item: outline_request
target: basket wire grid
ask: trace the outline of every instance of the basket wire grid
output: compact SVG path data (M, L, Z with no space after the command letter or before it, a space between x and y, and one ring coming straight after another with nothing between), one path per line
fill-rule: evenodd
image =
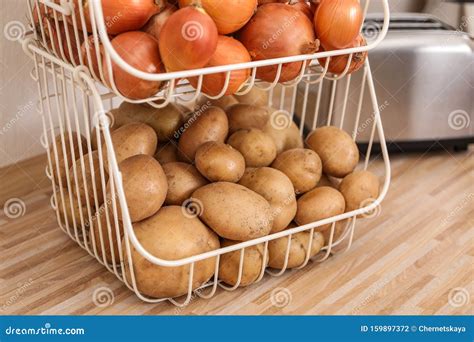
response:
M382 40L387 32L389 17L388 1L384 0L384 23L377 38L367 46L343 50L195 70L160 74L148 74L127 65L113 49L107 35L100 2L91 0L90 14L99 68L99 75L85 67L78 36L84 35L86 45L88 41L81 5L79 17L74 13L75 9L69 1L54 2L43 0L27 0L30 14L36 12L41 18L40 7L46 6L48 20L35 22L30 15L33 34L22 40L24 51L35 61L31 76L38 86L39 100L38 110L41 114L44 131L41 140L48 153L47 176L51 179L53 190L51 202L61 229L73 240L114 274L143 301L154 303L167 300L178 306L186 306L195 292L201 298L211 298L220 287L231 292L238 288L242 278L245 250L252 246L263 244L263 260L259 276L254 283L260 282L265 273L275 276L282 275L287 269L292 235L305 231L310 233L305 259L298 269L306 266L311 259L317 262L325 261L333 252L345 252L352 244L357 217L376 210L387 193L390 181L390 165L370 65L368 59L361 71L361 84L354 84L348 71L353 53L371 50ZM369 100L372 105L370 138L361 169L368 169L375 137L381 146L385 175L379 197L357 210L259 238L178 260L165 260L152 255L141 244L134 232L110 135L108 110L114 108L124 100L136 103L146 102L156 107L163 107L172 102L187 104L194 102L202 95L214 100L223 96L228 86L231 71L251 68L251 76L238 93L242 96L256 86L269 93L269 105L298 123L301 135L322 125L336 125L342 129L349 110L355 115L354 126L350 134L356 141L364 101ZM156 266L187 268L187 292L182 300L171 298L150 298L139 292L132 263L131 247ZM139 100L127 99L119 93L112 78L109 90L101 86L105 81L101 58L105 58L105 65L111 75L112 61L131 74L142 79L166 82L166 86L155 97ZM237 281L233 287L219 281L219 267L221 255L235 251L240 253ZM280 238L287 238L284 265L280 271L266 268L269 242ZM226 72L226 81L220 95L212 97L201 92L203 76L207 74ZM193 288L195 263L215 257L215 271L211 280L197 288ZM328 223L331 227L328 241L317 256L310 257L314 231ZM283 63L303 62L300 74L295 80L282 84L278 83ZM339 75L328 74L329 58L341 55L350 55L345 71ZM273 83L263 83L256 79L257 67L279 65ZM48 44L45 33L52 34L54 29L59 35L65 31L65 45ZM97 148L99 164L98 170L93 168L92 151L92 138L97 140L98 147L105 143L106 151ZM102 227L102 221L94 218L101 205L99 197L108 198L104 202L106 227ZM82 185L92 199L85 195L85 203L78 194L74 196L72 189ZM199 76L198 88L192 89L184 79L191 76ZM337 222L346 224L342 234L336 238L335 230ZM348 100L350 92L358 92L358 102L351 104ZM344 100L338 105L335 100L337 91L344 92ZM59 166L60 156L66 156L64 171ZM104 252L107 246L113 256L109 262ZM93 56L87 48L86 58L91 66ZM104 47L102 54L97 50L99 37ZM318 64L317 59L327 56L325 66ZM91 185L86 182L86 172L91 174ZM130 279L124 273L124 265L128 265ZM313 100L309 94L312 88L317 90ZM328 108L323 108L322 99L328 99ZM110 184L110 196L107 196L107 176ZM66 22L72 23L73 31L69 32ZM114 254L118 250L120 263L116 261ZM365 14L370 2L365 0ZM367 88L370 95L366 99ZM99 237L97 242L95 228ZM116 242L112 237L114 231Z

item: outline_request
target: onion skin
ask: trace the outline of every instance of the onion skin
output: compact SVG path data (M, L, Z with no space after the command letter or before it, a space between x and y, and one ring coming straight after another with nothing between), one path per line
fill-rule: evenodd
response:
M152 16L145 26L140 30L152 35L157 39L159 39L159 35L164 24L167 20L173 13L177 11L176 7L168 4L162 11Z
M363 20L363 12L358 0L325 0L320 2L314 16L314 25L317 37L320 41L322 46L327 50L343 49L348 47L356 39L359 34Z
M331 57L328 68L328 71L335 74L342 74L347 66L348 60L350 55L343 55ZM350 74L359 70L363 66L368 55L368 51L353 54L350 66L348 70L347 74ZM358 47L367 45L365 38L361 35L359 35L349 48ZM324 69L326 62L326 58L319 58L318 61Z
M81 52L83 60L83 64L91 70L95 76L100 77L99 58L96 52L96 48L93 35L89 35L88 40L91 62L90 66L87 54L86 42L84 41L81 47ZM101 57L100 62L102 62L104 58L104 53L102 45L99 40L99 52Z
M250 55L254 61L305 54L311 54L317 51L319 46L318 42L315 37L311 21L300 11L289 5L276 3L271 3L260 6L254 16L249 22L240 32L239 39L247 49ZM279 82L286 82L295 79L300 73L302 66L302 62L283 63ZM277 74L278 65L257 68L257 77L268 82L273 82Z
M251 61L251 57L245 47L238 41L230 37L224 36L219 36L216 50L210 61L206 66L209 67L241 63L246 63ZM203 76L202 91L207 94L213 96L220 94L225 84L227 73L218 73ZM243 83L247 80L250 75L250 69L232 71L230 77L227 89L224 95L231 95L237 92ZM188 79L191 84L194 88L197 88L198 81L198 77L193 77Z
M257 0L234 0L230 1L220 0L201 0L197 3L202 6L205 11L209 14L216 24L219 34L223 35L235 32L244 26L250 19L254 13L257 7ZM179 4L181 8L195 4L197 0L179 0Z
M114 35L130 31L138 30L145 25L150 18L155 14L160 12L166 5L166 0L101 0L101 2L106 29L108 34ZM92 32L92 27L90 17L89 0L84 0L82 2L87 32ZM80 19L79 0L74 0L75 14L79 24L81 23Z
M43 16L43 24L47 47L57 54L57 58L63 59L63 55L61 51L61 46L66 61L75 65L80 65L79 50L73 27L66 22L58 19L58 28L56 26L54 18L50 16ZM70 42L70 50L67 42L66 29L69 36ZM48 21L51 27L50 31L48 27ZM79 47L82 43L82 40L79 41ZM79 39L82 39L82 35L79 35Z
M111 43L118 54L130 65L142 71L150 73L162 73L164 70L159 53L158 44L155 38L147 33L139 31L131 31L119 35L114 38ZM148 98L156 94L159 90L161 85L161 81L149 81L135 77L122 69L112 61L112 67L115 85L121 94L131 99L143 99ZM103 61L103 67L105 74L106 83L110 86L110 78L108 73L107 62L105 58Z
M176 71L198 69L204 67L209 62L217 47L218 35L217 27L209 15L208 15L201 9L192 6L180 9L171 15L162 27L159 38L159 50L167 71L171 72Z

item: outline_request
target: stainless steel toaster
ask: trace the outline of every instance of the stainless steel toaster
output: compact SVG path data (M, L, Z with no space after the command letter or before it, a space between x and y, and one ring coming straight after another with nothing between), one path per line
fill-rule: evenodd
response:
M386 136L391 151L421 150L443 148L465 149L469 143L474 143L474 40L466 34L449 26L433 16L421 14L394 14L391 19L390 27L387 37L377 48L370 52L370 62ZM378 29L383 21L381 17L373 16L367 18L364 29L369 35ZM366 95L362 111L361 124L367 123L374 114ZM354 127L356 109L348 108L344 125L350 132ZM357 104L360 88L350 86L349 106ZM337 104L343 101L345 77L337 87L335 98ZM370 129L360 129L358 136L358 143L363 144L369 140ZM329 111L330 86L325 86L322 105ZM352 82L357 85L361 84L362 72L357 72L352 77ZM311 96L316 97L317 87L311 90ZM342 106L335 105L334 111L342 110Z

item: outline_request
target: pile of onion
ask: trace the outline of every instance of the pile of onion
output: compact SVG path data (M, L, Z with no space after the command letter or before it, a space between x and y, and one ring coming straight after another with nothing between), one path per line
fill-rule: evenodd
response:
M350 55L343 55L341 56L337 56L331 57L328 68L328 71L335 74L342 74L348 64ZM353 54L347 74L350 74L359 70L364 64L367 57L368 53L367 51ZM360 34L353 42L348 48L358 47L367 45L365 38ZM319 58L318 60L322 67L325 67L326 62L326 58ZM322 48L323 52L325 50Z
M363 12L359 0L322 0L318 6L314 18L314 25L316 34L322 45L326 50L343 49L348 47L352 44L359 34L363 19Z
M219 36L216 50L210 61L206 66L210 67L233 64L250 62L251 58L245 47L238 41L230 37L224 36ZM226 77L227 73L218 73L216 74L210 74L203 77L202 87L202 91L207 94L213 96L220 94L225 85ZM230 95L236 93L250 75L250 69L231 71L228 86L224 95ZM189 78L190 84L197 89L198 77Z
M158 43L155 38L147 33L139 31L131 31L116 36L111 42L113 47L125 62L139 70L149 73L162 73L164 70L160 56ZM161 87L161 81L150 81L135 77L127 72L111 61L114 80L115 85L120 93L125 96L132 99L144 99L155 95ZM107 84L111 86L110 78L106 58L103 61L103 67Z
M318 49L318 42L315 37L312 23L302 12L287 4L274 3L270 3L258 7L257 12L247 24L240 32L239 39L249 51L250 55L254 61L305 54L315 53ZM292 80L298 76L302 67L302 61L283 64L279 81L284 82ZM277 75L278 65L259 67L257 71L257 77L268 82L273 82Z
M81 53L83 61L83 64L91 70L95 76L100 77L99 61L102 62L104 58L104 50L103 46L100 42L100 37L98 37L99 43L98 49L96 47L94 37L93 35L90 35L86 41L84 41L81 47ZM88 50L90 57L90 64L88 57ZM98 50L101 58L96 54ZM87 41L87 46L86 44Z
M234 0L230 1L220 0L179 0L179 4L181 8L191 5L203 6L202 7L214 21L218 29L219 34L229 34L235 32L244 26L250 19L256 10L257 4L257 0Z
M201 8L190 6L178 10L169 17L164 24L161 30L159 38L159 49L162 59L167 71L171 72L176 71L196 69L204 67L209 61L213 55L217 47L218 33L216 25L208 14Z
M138 30L144 26L152 16L164 9L166 5L166 0L129 0L125 1L121 0L100 0L102 8L105 25L108 34L115 35L124 32ZM82 7L86 25L86 30L91 33L92 27L90 17L90 1L84 0L82 2ZM80 15L79 0L73 0L74 8L77 21L80 26Z
M63 58L63 53L66 61L75 65L80 65L79 48L82 43L82 35L79 35L79 42L76 38L73 27L66 22L58 19L58 26L56 26L56 20L51 16L44 16L42 18L45 36L47 46L60 58ZM69 37L70 46L68 45L67 36Z

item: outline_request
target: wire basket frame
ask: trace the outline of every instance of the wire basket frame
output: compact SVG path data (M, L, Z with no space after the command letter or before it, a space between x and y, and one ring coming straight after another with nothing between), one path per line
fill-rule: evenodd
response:
M330 52L308 56L299 56L271 61L255 62L209 70L213 68L168 74L140 75L146 78L162 78L168 82L168 88L155 97L131 102L149 102L159 100L158 108L173 102L193 102L201 93L200 88L193 90L185 83L175 88L173 81L181 77L198 75L202 84L202 76L211 72L229 72L238 68L252 68L252 77L240 93L247 93L255 85L269 92L269 106L276 109L298 124L301 135L323 125L335 125L344 129L347 116L355 117L354 125L348 133L356 140L362 115L363 101L369 100L372 105L370 127L371 133L364 159L359 168L367 170L374 142L380 143L384 165L384 180L379 197L356 210L270 235L178 260L161 259L148 252L136 237L127 207L121 175L117 163L110 135L108 110L116 107L125 98L112 86L112 92L99 86L96 81L104 82L103 75L95 75L79 61L75 61L70 39L66 39L69 55L62 49L54 51L54 44L49 47L37 32L22 41L24 51L34 60L34 66L31 76L37 84L40 101L38 106L44 130L41 140L48 154L47 176L51 179L53 190L51 202L61 229L73 240L114 274L143 301L154 303L167 300L178 306L186 306L195 295L207 299L216 294L218 287L228 291L236 290L242 282L245 252L252 246L263 245L262 263L259 274L254 283L259 282L265 275L280 276L287 270L292 237L301 232L308 232L310 236L304 261L295 268L304 268L310 261L323 262L333 253L346 251L352 244L356 222L360 216L376 211L387 192L390 182L390 165L369 60L359 72L362 76L360 83L354 84L351 75L346 75L349 65L341 76L327 74L329 57L324 67L311 63L321 57L336 56L338 52ZM186 268L187 290L183 298L149 298L138 290L131 254L133 248L153 265ZM274 62L280 66L290 61L302 60L305 66L296 80L282 85L278 84L279 74L273 83L259 83L255 78L257 68ZM234 252L240 254L237 279L233 287L219 281L219 267L222 255ZM284 266L277 270L267 268L269 242L282 238L286 241ZM193 286L196 262L215 259L215 270L211 280L197 287ZM330 224L329 240L318 255L310 257L313 237L318 228ZM54 25L60 25L58 15L67 16L68 1L59 4L47 3L53 10ZM106 149L96 149L98 165L96 169L92 159L94 138L99 146L105 145ZM111 51L105 54L110 69L112 59L120 65L120 59ZM358 104L349 103L348 94L358 92ZM84 186L86 200L72 190ZM30 0L30 7L48 2L43 0ZM91 10L101 17L100 5L93 5ZM336 92L344 93L342 103L336 103ZM101 24L99 19L95 33L102 38ZM342 233L336 234L336 224L343 225ZM86 173L91 175L91 183L86 182ZM360 51L348 49L345 54ZM51 28L48 23L40 31ZM105 216L103 220L98 219L98 213ZM112 258L108 260L106 250L110 252ZM388 2L384 1L387 15ZM371 49L372 45L359 49ZM110 183L110 195L106 190ZM385 27L380 31L383 38ZM74 34L83 33L74 29Z

